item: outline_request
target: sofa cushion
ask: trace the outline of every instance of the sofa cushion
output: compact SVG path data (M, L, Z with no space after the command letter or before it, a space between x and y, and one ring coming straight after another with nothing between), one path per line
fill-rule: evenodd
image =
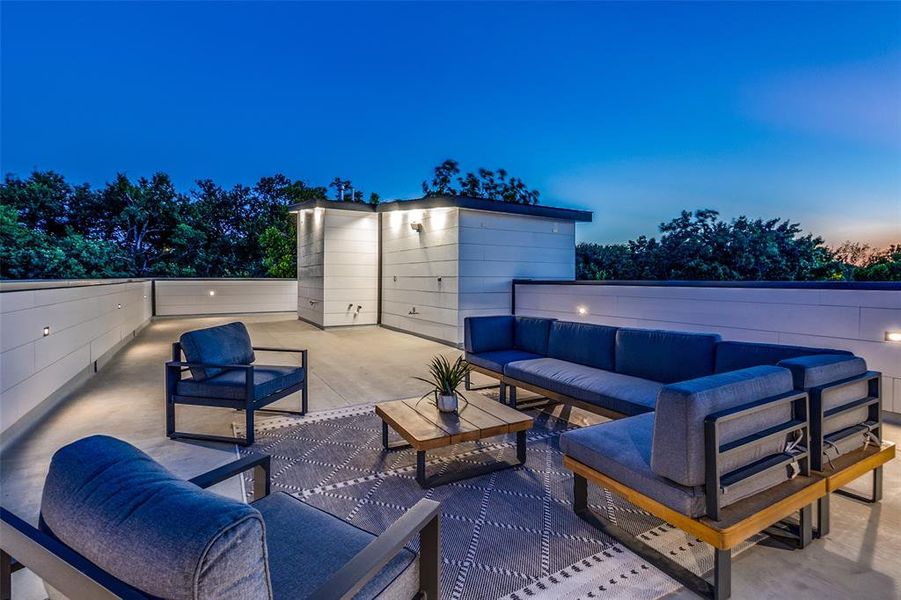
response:
M534 354L520 350L500 350L476 354L467 352L466 355L466 360L474 365L502 374L505 365L511 362L541 358L541 355Z
M667 385L660 391L655 412L656 425L654 433L651 465L655 473L687 486L705 484L704 421L708 415L730 408L793 391L791 373L781 367L759 366ZM789 420L791 416L791 406L786 403L726 422L720 429L720 443L726 443ZM775 439L762 442L725 458L721 464L721 475L772 454L782 453L786 440Z
M640 414L654 409L658 391L663 387L660 383L551 358L541 358L533 360L511 362L504 367L504 374L509 377L622 414L631 415Z
M705 511L705 497L701 486L688 487L676 484L653 472L650 466L654 415L649 413L566 432L561 435L560 448L568 456L636 491L657 501L680 513L694 517L703 515Z
M653 414L648 413L563 433L560 442L561 449L565 454L624 485L685 515L696 518L706 515L706 498L703 486L683 486L655 473L651 467L651 460L655 420ZM774 486L788 479L788 472L775 470L759 477L744 481L724 489L720 501L720 506L726 506Z
M353 557L375 539L375 535L278 491L257 501L252 505L261 513L267 528L267 542L274 599L305 598L312 594ZM375 598L381 594L383 598L413 598L419 589L418 562L414 553L402 548L399 553L364 586L355 598Z
M777 365L781 360L802 356L818 354L852 355L847 351L775 344L729 341L722 341L717 344L716 350L715 369L717 373L741 369L753 366L768 365Z
M719 336L715 334L704 334L669 331L620 328L616 333L615 362L617 372L664 383L669 383L702 377L713 373L715 348Z
M609 371L615 370L614 350L617 328L608 326L562 321L554 321L550 327L547 356L549 357Z
M543 356L547 356L547 350L550 327L554 319L537 318L529 317L515 317L514 340L514 348Z
M792 373L795 389L805 390L865 374L867 370L866 363L862 358L851 355L820 354L811 356L803 356L780 361L779 366L789 369Z
M246 371L242 369L232 369L203 380L185 379L177 382L176 393L182 396L214 398L222 398L240 400L245 399L245 391ZM280 391L301 383L305 376L305 370L299 367L255 365L253 369L254 391L254 400L260 400Z
M187 332L180 337L180 343L187 362L230 365L235 364L251 364L255 359L249 334L244 324L239 322L235 322L230 324ZM199 381L215 375L222 372L222 369L214 368L191 367L191 372L194 379Z
M264 520L259 511L244 503L207 491L176 477L144 453L125 442L106 436L92 436L67 445L54 454L43 490L40 525L42 529L111 575L152 596L177 599L212 598L271 598L271 593L266 553Z
M466 317L464 321L464 347L466 352L479 353L511 349L514 347L514 316L498 316Z

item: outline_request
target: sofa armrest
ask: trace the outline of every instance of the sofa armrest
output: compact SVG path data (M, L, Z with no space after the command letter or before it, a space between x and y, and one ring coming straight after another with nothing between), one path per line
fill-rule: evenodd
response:
M253 493L254 501L269 495L271 488L271 459L269 455L250 455L237 460L197 476L189 480L193 484L205 489L243 473L248 470L253 469Z
M756 400L708 415L704 421L705 496L708 516L714 520L719 520L723 478L720 472L720 460L730 454L766 441L775 440L800 432L801 436L795 445L798 449L790 457L777 455L768 456L734 472L728 485L733 485L738 482L784 466L789 461L799 461L801 475L809 475L810 469L809 452L810 434L809 401L807 393L794 391ZM720 441L721 427L728 422L744 418L752 418L758 413L785 404L791 404L791 417L786 421L773 425L726 443Z
M439 599L440 575L440 503L423 499L406 512L386 530L357 554L308 598L314 600L350 599L395 556L402 550L409 540L419 533L420 539L420 589L428 600Z

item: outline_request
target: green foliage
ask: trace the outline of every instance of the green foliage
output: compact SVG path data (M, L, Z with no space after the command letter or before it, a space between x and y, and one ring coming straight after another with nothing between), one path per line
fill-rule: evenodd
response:
M456 393L459 386L463 384L466 376L470 370L470 365L460 354L452 364L444 355L437 355L429 363L429 378L413 377L430 385L432 389L421 397L424 398L435 393L446 395L452 395Z
M855 280L864 281L901 281L901 244L894 244L883 250L873 252L863 260L863 264L855 268L853 275Z
M425 196L436 196L443 195L472 197L500 201L525 204L537 204L540 194L537 190L530 190L520 178L508 177L507 171L501 168L494 171L479 167L476 173L470 172L460 176L459 162L452 159L447 159L433 169L433 176L431 180L422 182L422 189ZM459 187L455 187L454 179Z
M817 280L842 278L842 265L819 237L803 234L799 225L782 219L752 220L743 216L728 222L720 220L715 210L699 210L694 212L683 211L679 217L660 225L661 239L641 237L625 244L602 245L582 243L577 246L577 278L584 279L653 280Z
M0 186L0 277L13 278L189 277L265 276L294 277L296 272L295 218L286 210L290 204L326 197L326 188L309 186L281 175L261 178L253 187L238 185L226 190L209 180L200 180L189 194L177 193L168 176L159 172L149 178L130 179L123 173L99 189L69 185L62 176L52 172L34 172L27 180L8 175Z

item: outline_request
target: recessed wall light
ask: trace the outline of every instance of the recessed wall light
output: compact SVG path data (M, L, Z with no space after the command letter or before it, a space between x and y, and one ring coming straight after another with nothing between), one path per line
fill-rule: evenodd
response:
M45 337L50 335L51 330L50 326L46 326L44 327L43 328L43 336Z
M117 309L121 309L122 308L122 304L120 303L118 304L117 305Z
M209 296L215 296L215 290L209 290Z
M588 314L588 308L585 306L578 306L577 308L577 312L578 314L583 316L587 314Z
M901 331L885 331L885 341L896 342L901 342Z

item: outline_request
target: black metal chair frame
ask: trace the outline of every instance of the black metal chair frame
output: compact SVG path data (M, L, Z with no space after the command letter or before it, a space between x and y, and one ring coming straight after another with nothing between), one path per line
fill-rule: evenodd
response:
M196 363L182 362L182 349L179 341L172 344L172 360L165 364L166 382L166 433L169 438L230 443L236 443L243 446L251 446L254 442L254 411L261 411L302 416L308 412L308 385L309 375L308 350L260 347L253 347L253 351L296 353L301 354L301 366L304 370L304 376L301 383L277 391L263 398L255 399L254 380L254 364L246 365ZM176 425L175 408L177 404L245 410L246 432L243 438L184 432L178 431ZM213 368L227 370L242 370L245 375L244 398L226 398L183 396L177 394L177 387L183 373L193 368ZM265 407L297 391L301 392L301 410L297 411L266 409Z
M757 477L774 469L787 467L788 463L795 461L800 463L800 475L806 476L810 474L809 454L807 450L809 432L808 394L803 392L792 392L748 403L712 414L705 418L704 428L705 442L705 489L707 516L712 521L719 521L722 501L721 485L725 481L731 485L743 480ZM699 596L718 600L729 598L731 594L731 549L714 548L714 570L712 583L694 573L622 529L607 518L594 512L588 505L587 478L574 472L574 510L578 516L596 528L609 535ZM766 457L745 467L721 476L718 468L722 458L743 448L769 439L784 438L798 431L802 432L801 451L789 458L782 455ZM791 404L792 414L788 421L728 443L720 444L720 428L724 423L782 404ZM812 540L812 503L799 509L799 523L784 522L778 531L765 530L771 535L792 539L796 548L805 548Z
M825 446L824 421L864 406L868 412L867 422L863 425L881 442L882 432L881 372L869 371L864 374L810 389L811 427L811 468L829 477L829 465L824 463L823 459ZM862 381L867 383L867 396L827 410L824 407L824 395L855 384ZM879 466L871 471L871 494L866 496L843 489L834 490L834 493L865 503L879 503L883 498L883 467ZM817 523L815 533L816 537L825 537L830 532L830 493L817 501Z
M11 600L11 574L25 567L72 600L101 600L119 598L130 600L147 600L150 596L112 576L63 544L5 509L0 507L0 600ZM316 600L350 599L400 552L410 540L418 535L420 543L420 597L430 600L439 598L441 571L440 538L440 503L430 500L421 500L358 553L309 597ZM253 469L254 501L270 493L270 456L250 455L189 480L200 487L206 488Z

